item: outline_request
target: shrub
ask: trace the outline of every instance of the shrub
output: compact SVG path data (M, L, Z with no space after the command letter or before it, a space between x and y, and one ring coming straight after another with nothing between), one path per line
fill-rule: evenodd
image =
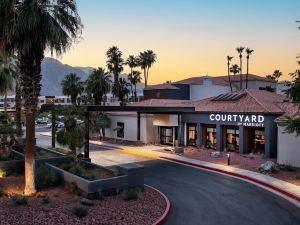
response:
M122 194L122 196L125 201L136 200L138 199L139 195L139 190L136 188L128 188L130 189L125 189Z
M16 163L18 162L12 161L14 162L6 163L4 165L4 171L6 172L6 176L13 175L18 175L24 173L24 165L21 166ZM20 162L19 162L17 163L22 163Z
M80 218L86 217L88 214L88 208L86 207L74 207L72 210L73 214Z
M80 190L75 182L72 182L67 184L67 189L71 191L71 192L76 194L79 195L81 194L81 190Z
M62 169L68 171L72 168L72 164L70 163L64 163L66 164L61 164L60 167Z
M50 202L50 200L48 196L44 196L46 197L42 198L42 204L49 204Z
M3 197L5 194L4 190L1 188L0 189L0 197Z
M27 205L28 201L27 203L27 198L23 196L13 196L11 200L11 202L15 205Z
M296 170L294 167L288 164L284 165L282 165L281 164L280 169L283 170L290 172L295 172Z
M48 167L44 165L40 166L39 166L36 171L36 182L38 186L43 187L48 187L55 186L59 185L60 181L59 176L52 170Z
M0 169L0 178L2 178L6 177L6 172L4 170Z
M83 167L78 163L74 164L69 170L70 172L78 176L81 176L85 174L85 171Z

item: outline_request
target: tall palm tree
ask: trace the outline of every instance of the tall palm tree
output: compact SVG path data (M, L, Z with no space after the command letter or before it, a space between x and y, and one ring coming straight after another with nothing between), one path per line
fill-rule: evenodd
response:
M128 65L130 67L131 71L131 72L128 76L128 80L130 81L131 85L131 91L132 97L134 96L133 89L133 85L132 81L133 77L133 69L138 66L138 60L135 56L131 55L129 55L128 59L126 61L126 65Z
M133 76L133 72L131 72L131 73L127 75L127 79L130 83L130 92L133 100L134 96L134 92L133 85L134 87L133 82L133 78L134 80Z
M17 69L15 61L15 57L7 55L3 55L0 64L0 95L4 95L4 111L7 112L7 95L8 91L12 91L13 89L13 81L15 77L16 79Z
M122 53L117 46L110 47L106 54L108 59L107 61L107 65L109 72L113 74L114 78L114 84L113 93L120 101L120 91L119 76L122 71L123 71L123 67L124 61L122 57Z
M239 73L240 71L240 69L238 65L236 64L232 65L230 68L230 72L234 74L235 75Z
M145 87L146 89L148 85L149 71L152 66L156 61L157 57L155 53L151 50L146 50L148 51L140 52L140 53L138 57L138 64L144 72L144 77Z
M105 69L101 68L97 68L99 69L94 69L93 71L88 78L86 82L86 91L88 95L93 97L94 101L94 104L99 105L104 101L104 96L110 91L111 79L110 81L111 77L110 74L105 71Z
M244 87L242 86L243 84L242 69L242 60L243 54L242 56L244 49L244 47L238 47L237 49L236 47L236 51L239 53L240 63L240 68L239 66L240 70L240 90Z
M232 86L230 75L230 63L233 58L234 57L228 56L227 55L227 60L228 74L228 78L230 86L231 92L233 91Z
M246 48L246 52L247 56L246 55L247 61L247 68L246 83L246 90L248 88L248 84L249 70L249 65L250 55L255 51L249 48Z
M121 105L125 105L125 100L128 96L130 94L130 90L128 88L129 84L130 85L126 80L125 78L119 78L120 90L120 97Z
M134 86L134 101L137 101L137 84L141 82L141 72L139 71L133 71L132 83Z
M42 77L41 72L41 63L44 57L45 50L49 49L51 53L55 52L59 55L67 50L75 39L81 34L82 25L78 14L75 0L62 1L52 0L25 0L21 1L11 0L0 1L0 9L5 8L6 16L1 15L0 35L4 35L0 39L3 41L5 46L9 46L11 50L17 50L19 55L20 65L20 77L23 97L25 101L26 125L25 163L25 187L24 194L30 195L36 192L34 175L35 167L34 153L35 123L35 116L38 106L38 97L40 93L41 86L40 82Z
M63 94L71 97L71 103L74 105L76 105L77 101L77 97L82 94L82 93L84 89L83 84L80 77L78 76L74 73L70 73L70 74L65 75L65 79L61 81L62 90Z

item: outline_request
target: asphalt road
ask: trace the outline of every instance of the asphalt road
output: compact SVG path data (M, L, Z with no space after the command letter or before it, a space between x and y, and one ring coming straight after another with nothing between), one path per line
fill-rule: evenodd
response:
M106 150L104 151L97 146L91 144L91 157L93 162L102 164L103 161L111 160L114 163L120 163L136 161L141 164L145 165L145 183L155 187L162 191L170 200L172 205L172 209L169 217L165 224L168 225L300 225L300 209L286 200L274 194L247 182L227 176L206 171L161 160L149 160L143 157L134 156L114 150ZM38 139L38 143L45 145L50 142L50 137L42 137L37 135Z

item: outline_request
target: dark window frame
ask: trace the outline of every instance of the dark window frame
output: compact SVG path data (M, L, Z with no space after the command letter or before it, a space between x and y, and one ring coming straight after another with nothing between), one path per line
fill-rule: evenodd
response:
M117 137L120 138L124 138L125 125L124 122L117 122L117 127L121 127L121 129L118 129L117 132Z

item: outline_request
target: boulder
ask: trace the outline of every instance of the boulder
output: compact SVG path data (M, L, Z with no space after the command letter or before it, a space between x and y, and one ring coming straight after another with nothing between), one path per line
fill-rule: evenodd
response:
M271 170L272 168L276 166L276 164L275 163L271 161L268 161L260 165L260 169L267 172Z
M81 204L83 205L92 206L94 205L94 202L93 201L86 198L82 198L81 200Z
M217 151L212 151L214 152L211 152L210 156L214 158L217 158L221 156L221 152Z

